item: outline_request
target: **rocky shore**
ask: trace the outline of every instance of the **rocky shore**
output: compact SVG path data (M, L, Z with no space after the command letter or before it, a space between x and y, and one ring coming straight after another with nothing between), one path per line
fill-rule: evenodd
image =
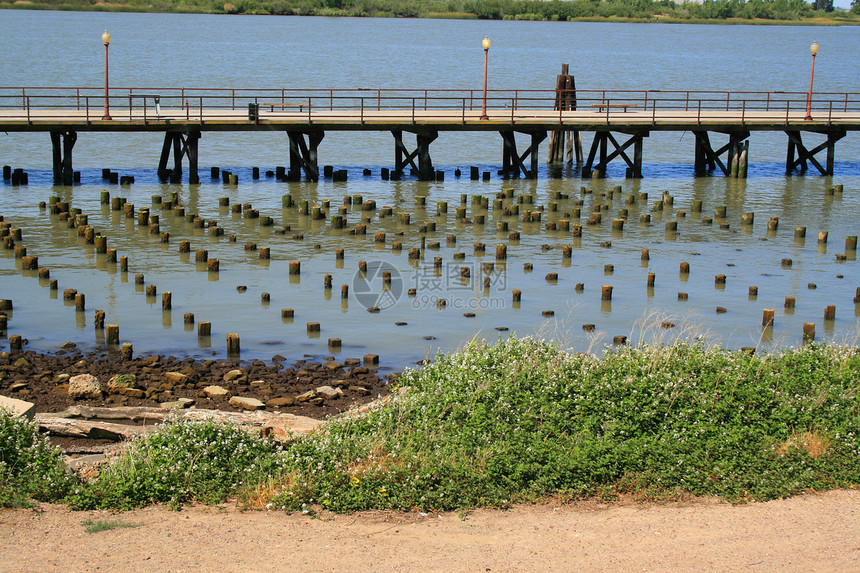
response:
M288 363L286 357L274 355L270 365L261 361L234 362L155 355L123 359L117 351L82 352L74 343L66 343L56 353L47 354L30 351L0 352L0 394L33 403L37 413L61 412L73 406L104 407L159 407L167 409L195 408L228 411L253 411L280 412L320 419L369 402L387 393L387 385L392 375L380 372L378 356L374 355L336 360L332 357L308 357Z

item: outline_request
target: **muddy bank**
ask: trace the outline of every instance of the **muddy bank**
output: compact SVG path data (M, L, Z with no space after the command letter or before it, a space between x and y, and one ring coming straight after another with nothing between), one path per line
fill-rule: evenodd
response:
M327 356L309 357L289 363L284 356L275 355L270 365L261 361L233 362L155 355L123 359L117 351L82 352L72 343L67 343L55 353L47 354L30 351L0 353L0 394L34 403L38 412L60 412L73 405L100 406L138 406L178 408L194 407L230 411L258 409L284 412L321 419L385 395L393 374L380 369L376 355L335 360ZM76 376L95 376L99 389L83 398L69 392ZM233 397L252 399L242 404ZM253 398L260 401L254 406Z

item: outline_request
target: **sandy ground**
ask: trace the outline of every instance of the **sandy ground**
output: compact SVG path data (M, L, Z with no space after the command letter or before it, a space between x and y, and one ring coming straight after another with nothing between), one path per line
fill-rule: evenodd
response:
M712 501L665 505L583 503L571 506L525 506L506 511L479 510L465 515L451 514L429 515L386 513L317 517L270 512L241 512L228 507L197 507L174 512L159 507L113 515L101 512L72 512L60 507L44 506L39 510L0 510L0 571L311 571L598 571L603 570L694 571L860 571L860 491L836 491L770 502L734 506ZM135 525L87 534L83 522L105 519Z

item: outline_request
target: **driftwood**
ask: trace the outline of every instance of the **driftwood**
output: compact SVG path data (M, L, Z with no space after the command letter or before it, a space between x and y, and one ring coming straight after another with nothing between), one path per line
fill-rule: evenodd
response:
M55 418L38 415L36 417L41 429L48 431L51 435L69 437L96 439L104 439L119 441L152 432L157 426L141 426L116 423L65 418Z
M72 406L61 412L42 415L53 418L79 418L89 420L97 419L104 420L119 420L135 422L161 422L175 411L162 408L150 407L104 407Z
M251 432L270 437L279 441L287 441L295 437L305 435L317 428L323 421L287 413L247 412L228 412L216 410L195 409L168 410L160 408L138 407L122 407L114 408L74 406L62 412L37 414L36 418L41 428L52 435L59 436L96 439L108 439L118 441L153 432L167 417L200 420L210 419L220 422L231 422ZM122 424L115 421L125 421L144 425Z

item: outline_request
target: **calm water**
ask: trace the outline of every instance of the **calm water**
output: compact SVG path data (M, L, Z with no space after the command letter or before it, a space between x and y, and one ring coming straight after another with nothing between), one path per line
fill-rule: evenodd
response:
M29 171L28 187L0 186L0 213L24 231L23 243L61 285L87 294L87 312L79 313L32 276L25 276L9 250L0 252L0 297L15 300L8 331L28 337L31 348L50 350L69 339L91 347L100 342L91 322L94 309L103 309L137 351L223 355L226 332L240 333L244 359L327 353L327 338L343 338L342 357L377 352L393 368L457 347L476 335L492 339L510 332L548 336L579 351L601 346L617 334L644 338L701 335L731 347L761 345L768 348L799 344L802 323L816 322L819 337L853 343L860 328L860 309L852 301L860 280L853 254L840 263L846 236L860 234L860 136L853 133L837 144L835 177L784 177L785 135L752 134L749 179L692 178L692 134L654 134L645 141L645 180L625 181L618 166L607 180L549 179L542 170L539 180L474 182L454 176L454 169L477 165L494 172L501 164L501 139L495 134L442 134L430 148L435 166L445 171L445 183L381 182L378 168L393 164L393 141L389 134L328 134L320 147L320 162L350 170L348 183L291 184L251 180L251 166L270 169L288 162L286 138L281 134L204 134L200 144L201 185L161 185L154 176L162 143L159 135L80 134L73 156L83 184L68 189L50 185L50 141L47 134L0 134L0 162ZM117 86L277 88L282 87L480 88L483 60L481 38L491 36L489 88L552 89L561 63L569 62L580 89L664 89L803 90L808 86L809 44L815 39L823 46L816 62L816 91L860 91L860 45L857 28L639 25L64 13L3 11L0 20L0 77L5 85L101 86L103 29L111 31L111 84ZM99 203L102 166L137 177L134 186L108 188L138 207L151 206L151 196L178 192L187 211L218 221L226 235L218 238L153 205L171 239L169 245ZM484 226L461 224L454 216L463 194L472 217L472 194L491 198L508 187L546 207L553 192L569 195L543 221L559 219L582 203L582 239L490 210ZM315 203L358 195L394 209L395 216L371 219L366 236L351 236L280 207L283 193ZM81 208L113 248L130 258L130 273L125 276L37 205L55 194ZM392 290L418 288L416 297L380 298L381 313L367 313L356 273L359 260L389 264L396 275ZM212 276L177 251L183 238L221 260L221 273ZM218 205L219 196L252 206L277 223L265 228ZM213 324L212 340L202 342L182 324L185 311ZM409 263L407 249L420 246L419 224L435 221L423 260ZM208 165L229 168L240 175L238 188L208 180ZM623 194L610 201L600 195L618 185L627 193L648 193L649 202L625 205ZM158 287L159 297L149 298L133 283L136 272ZM623 232L611 232L609 221L625 206L630 214ZM243 250L247 241L272 248L269 262ZM700 219L726 204L728 219L704 227ZM481 288L481 263L495 262L489 291ZM776 308L775 328L761 333L763 308ZM605 205L602 225L584 225L595 205ZM673 209L651 211L664 191L675 197ZM518 244L496 229L497 220L522 233ZM159 294L173 292L173 312L162 313ZM600 286L614 285L612 304L600 303ZM495 261L495 245L508 242L506 263ZM822 313L829 303L837 306L836 321L824 323ZM287 274L291 259L303 263L300 280ZM845 185L841 197L824 195L833 182ZM305 324L321 322L320 337L308 337ZM741 227L741 213L755 211L755 225ZM411 212L412 226L399 225L396 212ZM794 240L794 226L808 227L806 241ZM767 219L779 216L779 231L767 233ZM339 295L341 285L350 284L351 298L344 304ZM664 232L668 220L678 220L678 236ZM294 321L281 320L281 308L295 308ZM438 200L448 200L448 214L435 215ZM322 289L324 274L334 277L331 294ZM726 288L714 287L715 274L726 274ZM797 298L793 312L782 308L786 296ZM374 244L375 231L387 232L385 245ZM523 291L521 305L512 305L512 289ZM691 213L692 200L703 200L703 213ZM692 265L689 277L678 274L681 261ZM655 289L645 288L648 272L656 273ZM818 244L818 230L830 233L827 245ZM362 211L352 209L349 223L361 222ZM372 295L381 293L378 276L369 285ZM562 258L563 245L573 246L572 260ZM470 267L470 281L460 281L461 267ZM486 254L473 252L476 241L487 244ZM438 276L433 269L434 256L444 259ZM334 258L337 247L346 250L342 265ZM658 326L666 319L679 325L667 331ZM651 213L651 225L638 223L642 213ZM639 260L642 248L650 249L650 261ZM403 242L402 253L390 249L394 240ZM582 324L596 324L595 333L584 333ZM557 285L544 279L553 272L560 276ZM286 224L292 229L283 236L273 232ZM271 303L262 305L261 292L271 293ZM748 296L749 286L758 286L758 297ZM425 209L415 200L426 195Z

